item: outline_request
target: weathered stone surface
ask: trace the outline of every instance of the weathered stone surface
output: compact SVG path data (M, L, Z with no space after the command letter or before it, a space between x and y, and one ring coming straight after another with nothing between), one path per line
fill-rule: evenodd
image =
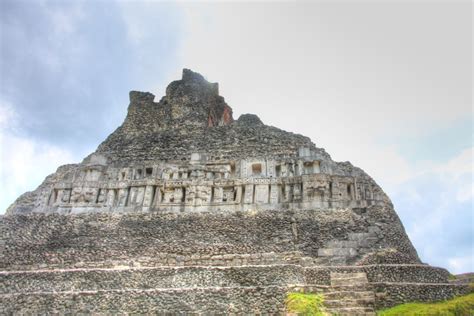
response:
M466 291L466 286L447 283L448 271L422 264L386 194L364 171L346 162L336 162L308 138L265 125L255 114L245 114L234 121L231 108L219 94L218 84L208 82L200 74L184 69L182 78L169 84L164 97L156 103L152 93L132 91L126 120L95 151L80 163L62 166L35 190L19 197L0 218L0 314L126 313L212 313L283 314L285 292L296 290L325 292L328 310L343 314L373 314L375 306L389 306L404 300L428 300L446 298Z

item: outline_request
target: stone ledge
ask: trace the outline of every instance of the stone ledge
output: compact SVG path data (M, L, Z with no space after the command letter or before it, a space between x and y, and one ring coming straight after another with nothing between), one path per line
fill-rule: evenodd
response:
M392 307L403 303L416 301L425 302L445 300L450 299L456 296L468 294L469 292L469 286L446 283L440 283L436 284L430 283L397 283L380 282L376 283L372 283L376 297L376 305L377 309Z
M90 314L105 313L109 314L120 313L154 313L163 314L178 313L186 315L192 315L202 313L210 314L217 313L246 313L259 314L264 313L281 314L285 312L284 302L287 290L283 287L242 287L186 289L135 289L114 291L47 293L8 295L1 295L2 302L0 309L1 314L58 314L71 313L75 314L82 313Z

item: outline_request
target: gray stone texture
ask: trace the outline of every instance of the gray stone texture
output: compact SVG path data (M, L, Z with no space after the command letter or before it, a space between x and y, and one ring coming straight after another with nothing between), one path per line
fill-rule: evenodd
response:
M151 93L132 91L126 120L97 149L80 163L62 166L35 190L19 197L0 218L0 314L90 314L139 313L178 314L285 314L284 299L289 290L324 293L328 311L345 315L374 315L374 309L412 300L428 301L448 298L467 291L467 285L448 284L448 271L421 263L387 195L364 171L346 162L336 162L308 138L265 125L255 114L245 114L234 121L231 108L219 94L218 83L208 83L201 75L185 69L181 80L171 82L159 103Z

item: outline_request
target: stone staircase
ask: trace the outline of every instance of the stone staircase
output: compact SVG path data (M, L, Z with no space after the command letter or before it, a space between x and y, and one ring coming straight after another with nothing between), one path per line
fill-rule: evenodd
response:
M331 281L331 285L324 293L326 311L333 315L348 315L352 316L359 315L363 316L375 315L375 295L368 282L366 273L362 272L343 273L331 272L330 277Z

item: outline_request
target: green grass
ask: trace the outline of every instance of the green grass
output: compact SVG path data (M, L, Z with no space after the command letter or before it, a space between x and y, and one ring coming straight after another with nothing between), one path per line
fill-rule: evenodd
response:
M311 316L323 316L328 314L323 312L323 296L318 294L292 293L287 294L286 304L287 312L290 313L294 313L298 315Z
M455 298L451 300L434 303L410 303L399 305L389 309L383 310L378 312L378 316L397 316L401 315L412 316L425 316L423 315L432 316L470 316L474 315L474 292L468 295Z

